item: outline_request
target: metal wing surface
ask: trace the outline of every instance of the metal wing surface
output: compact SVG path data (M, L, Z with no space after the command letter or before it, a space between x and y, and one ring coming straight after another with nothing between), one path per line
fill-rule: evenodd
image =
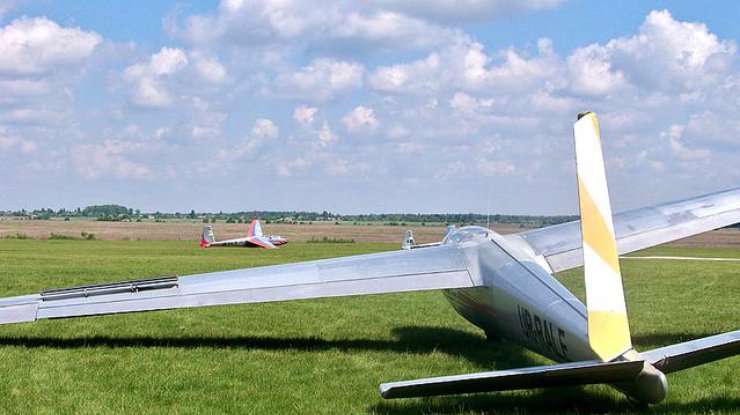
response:
M629 211L614 215L614 224L619 254L631 252L734 224L740 222L740 187L698 197ZM505 236L511 240L524 240L534 249L535 254L543 256L554 272L570 269L582 265L583 261L581 246L580 221L575 221L545 228L527 231L519 234Z
M686 369L724 358L736 355L740 352L740 330L735 331L704 338L689 341L652 350L647 352L643 352L642 356L649 361L658 369L667 374Z
M419 250L389 252L274 266L242 269L179 277L173 277L47 290L40 294L0 299L0 324L29 321L45 318L57 318L232 304L267 302L315 298L471 287L483 285L480 277L469 270L469 260L465 249L454 244Z

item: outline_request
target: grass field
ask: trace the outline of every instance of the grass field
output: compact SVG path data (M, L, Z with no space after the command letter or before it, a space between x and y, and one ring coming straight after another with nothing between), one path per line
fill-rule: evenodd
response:
M516 413L640 413L621 395L604 386L384 402L376 391L379 382L517 367L547 363L546 359L508 343L486 344L480 331L457 316L439 292L416 293L195 309L0 326L0 414L134 413L138 414L283 413L315 414ZM48 287L174 274L186 274L396 249L398 244L359 243L351 244L293 243L278 251L239 249L203 250L186 241L88 241L0 239L0 296L33 293ZM740 263L661 260L622 260L634 344L641 350L740 328ZM736 357L669 376L669 398L649 413L736 413L740 411L740 358ZM639 253L648 255L740 257L739 249L663 247ZM580 270L564 273L560 279L581 298L583 293Z

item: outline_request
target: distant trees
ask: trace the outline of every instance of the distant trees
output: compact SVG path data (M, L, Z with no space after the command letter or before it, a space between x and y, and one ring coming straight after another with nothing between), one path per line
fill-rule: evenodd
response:
M88 206L79 211L78 216L89 217L93 217L100 221L119 221L130 220L134 215L134 210L123 205L111 204L104 205L94 205Z
M106 205L94 205L86 207L81 211L82 216L92 217L109 216L115 217L122 216L130 216L133 212L130 213L128 208L124 206L120 205L112 204Z
M393 226L405 226L413 224L421 224L421 226L432 226L448 224L468 225L475 224L485 226L488 222L493 227L505 225L534 228L552 225L579 219L577 215L548 216L463 213L398 213L342 215L327 211L317 212L295 211L250 211L210 213L206 212L198 213L192 208L188 213L169 213L160 211L144 213L139 209L133 209L119 204L89 205L84 208L68 209L62 208L56 211L50 208L41 208L29 212L24 209L19 211L9 212L0 211L0 215L19 216L29 219L47 220L53 218L87 217L103 221L131 221L154 220L160 222L167 220L188 220L209 223L223 222L230 223L248 223L250 219L261 219L265 224L280 223L298 224L327 223L352 223L357 225L382 224Z

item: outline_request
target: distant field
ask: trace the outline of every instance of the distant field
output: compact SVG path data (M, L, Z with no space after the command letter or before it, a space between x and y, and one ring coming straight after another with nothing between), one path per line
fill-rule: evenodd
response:
M48 238L52 233L66 236L79 237L82 232L94 233L96 238L107 240L184 240L197 241L204 223L184 220L158 223L152 221L138 222L108 222L88 220L74 220L66 222L59 220L21 220L5 219L0 221L0 237L22 234L32 238ZM413 229L418 243L438 241L444 236L444 227L439 225L433 226L422 226L418 224L407 226L391 226L376 224L367 225L363 224L354 225L344 223L337 225L332 222L313 222L310 226L307 222L303 225L295 224L262 224L265 233L281 235L297 242L323 237L353 239L357 242L387 242L400 244L405 229ZM217 238L222 239L245 236L248 224L218 222L212 225ZM522 230L508 225L500 229L504 234Z
M228 413L282 414L553 413L642 413L619 394L603 386L385 402L380 398L376 386L385 381L545 364L547 360L508 343L487 344L479 330L458 317L439 292L428 292L209 308L51 321L0 327L0 414L195 414ZM187 274L395 249L397 243L316 244L292 243L277 251L240 249L204 250L187 241L81 241L0 239L0 296L32 293L48 287L174 274ZM640 350L740 328L740 263L649 260L622 260L634 344ZM740 406L740 358L736 357L669 376L669 399L650 410L650 414L737 413ZM643 255L681 255L740 258L740 249L661 247L639 253ZM560 279L579 296L583 294L582 274L577 270L563 274Z
M157 223L152 221L138 222L108 222L88 220L74 220L66 222L59 220L22 220L3 218L0 222L0 238L19 234L36 239L48 238L52 233L72 237L80 237L81 232L93 233L97 239L112 240L153 240L196 241L199 237L203 224L197 221L180 220ZM410 224L406 226L395 226L342 223L336 226L333 222L314 222L310 225L272 224L263 224L264 231L269 234L279 234L299 243L314 238L320 239L324 237L347 239L353 239L357 242L387 243L400 244L405 229L412 229L418 244L439 241L443 236L445 228L441 225L430 225ZM684 239L673 243L676 246L699 246L732 247L740 248L740 229L724 229ZM217 238L222 239L245 236L247 224L231 224L220 222L212 225ZM527 229L515 226L492 224L492 228L502 234L520 232Z

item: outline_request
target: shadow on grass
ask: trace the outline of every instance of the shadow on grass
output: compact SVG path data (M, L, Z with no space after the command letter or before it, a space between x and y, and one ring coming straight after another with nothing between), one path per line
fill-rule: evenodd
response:
M446 328L407 326L392 329L397 340L353 339L328 340L316 337L294 337L290 338L253 336L225 337L122 337L101 336L72 338L44 337L0 337L0 346L13 346L35 348L55 348L62 349L103 347L108 348L125 348L136 347L159 348L198 348L207 347L221 349L235 348L242 349L320 351L329 350L352 351L390 351L399 353L420 354L440 352L468 359L484 369L520 367L533 364L532 360L524 356L522 347L506 342L487 343L483 336L460 330Z
M405 414L434 413L442 414L451 413L563 413L602 413L606 411L630 411L631 405L625 400L616 398L598 390L591 391L581 387L543 389L520 392L506 392L433 398L410 399L395 401L384 401L376 405L372 409L375 413L401 415Z
M354 339L327 340L316 337L298 337L290 338L251 336L231 337L120 337L100 336L81 338L28 337L0 337L0 346L70 349L79 348L195 348L281 350L291 349L301 351L387 351L412 354L442 353L467 359L484 371L523 367L542 364L529 357L521 347L505 341L489 343L480 335L456 329L414 326L393 328L394 340ZM382 401L369 408L371 412L380 414L455 413L521 413L643 413L647 411L630 403L626 399L604 387L566 387L534 390L444 397ZM737 409L740 405L740 397L703 397L689 403L669 402L649 408L650 414L691 413ZM635 344L670 344L707 336L699 333L659 333L635 337Z
M555 388L521 392L513 392L433 398L410 399L399 401L384 401L372 407L374 413L389 415L397 415L427 413L445 414L450 413L523 413L544 414L561 413L594 414L604 413L617 414L688 414L722 412L734 412L740 405L740 397L726 397L700 398L689 403L673 402L664 403L646 408L632 404L626 399L614 394L608 394L604 388L584 387L570 387L568 388Z

